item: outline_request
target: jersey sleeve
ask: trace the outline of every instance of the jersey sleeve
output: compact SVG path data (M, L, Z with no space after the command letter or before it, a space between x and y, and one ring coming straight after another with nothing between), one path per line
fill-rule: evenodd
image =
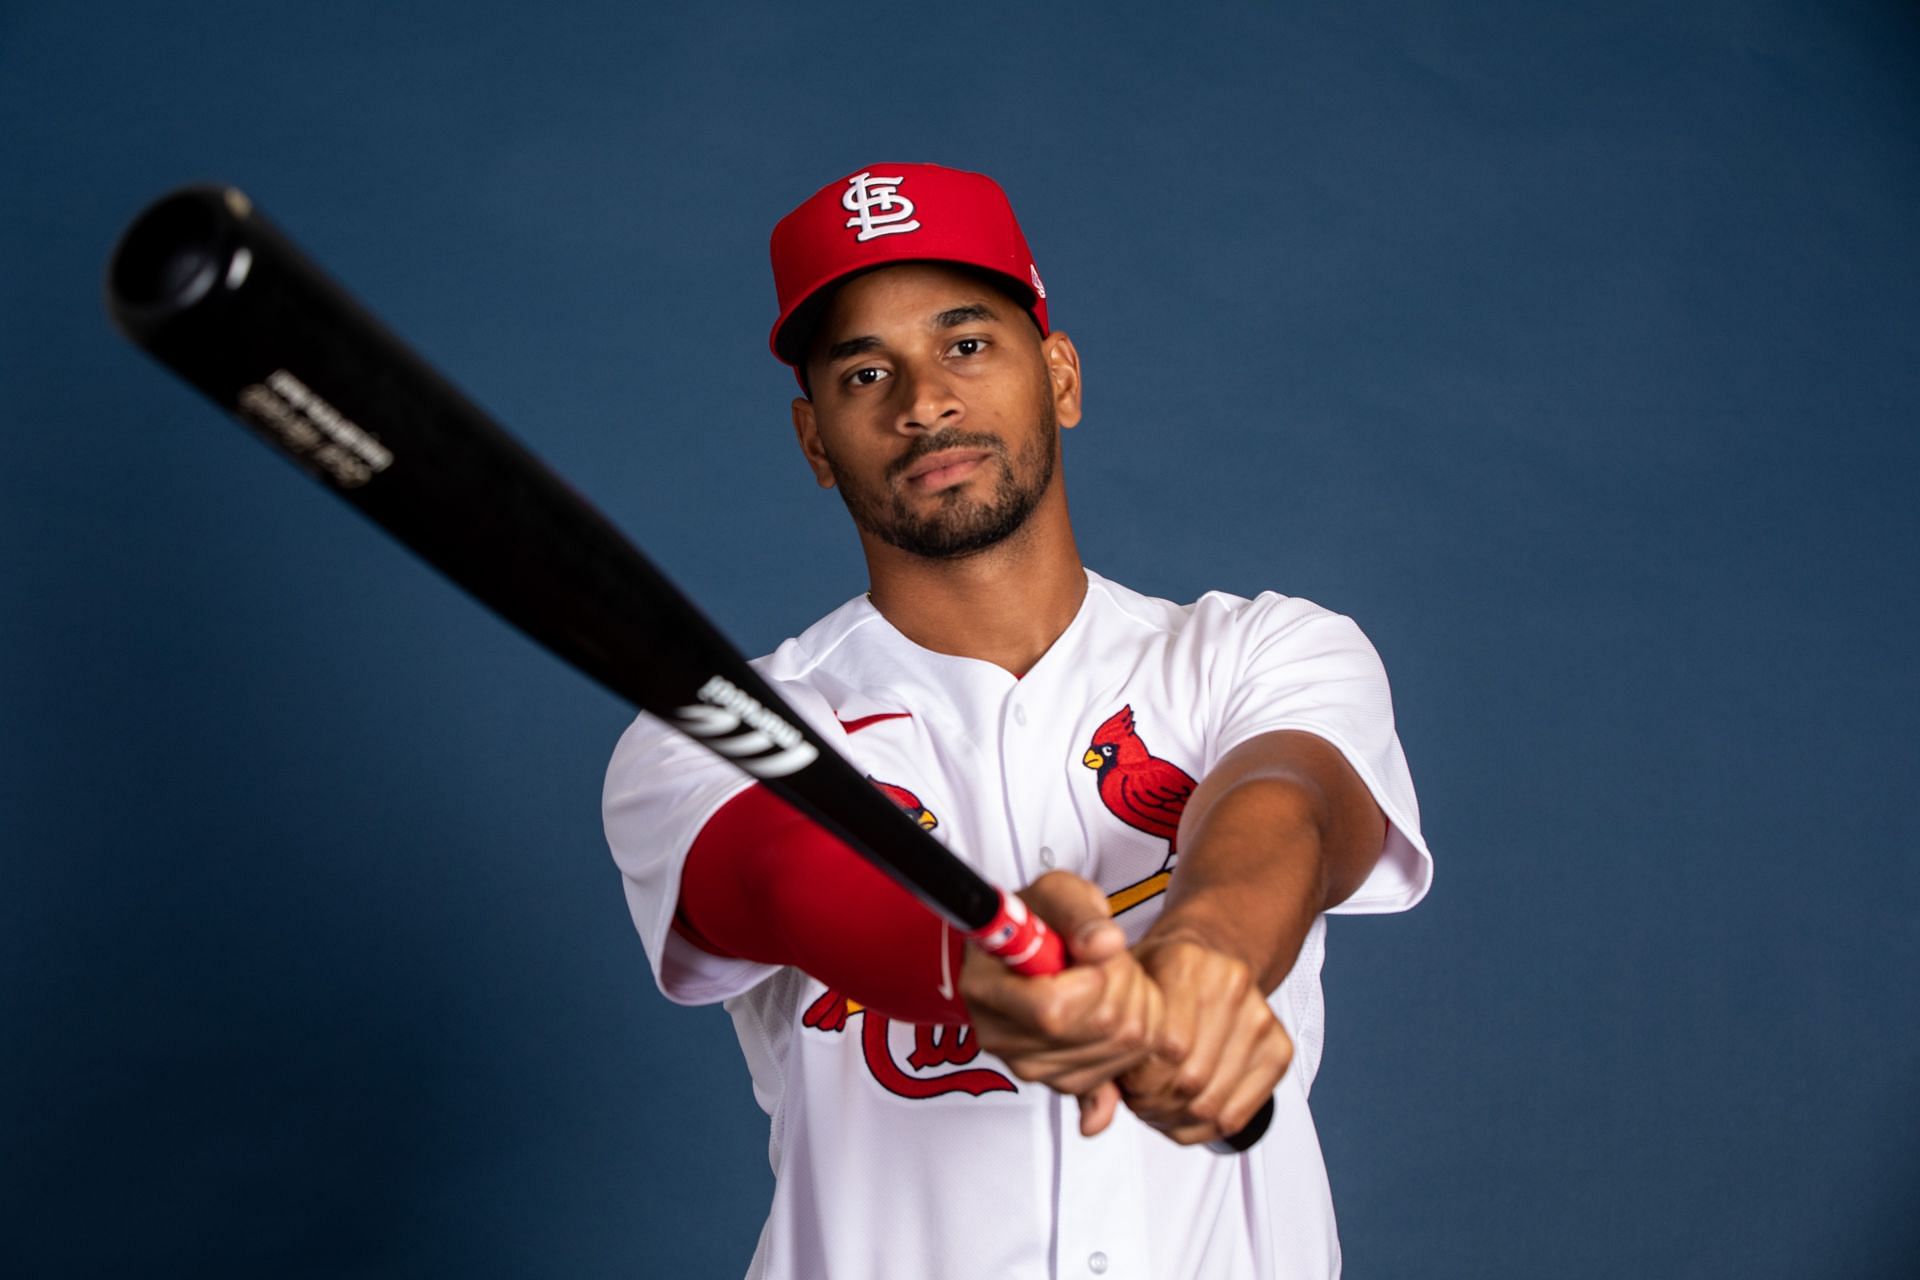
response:
M777 971L776 966L709 954L673 931L684 861L698 833L722 806L752 783L746 775L649 714L642 714L624 733L612 754L603 791L603 822L610 849L621 874L627 903L660 990L672 1002L690 1005L714 1003L740 995Z
M1288 730L1313 733L1338 749L1369 790L1391 825L1382 856L1361 888L1332 912L1346 915L1405 911L1425 896L1432 879L1432 859L1420 829L1418 806L1408 766L1397 737L1387 675L1373 646L1352 620L1302 600L1268 593L1243 603L1226 625L1238 641L1221 647L1231 669L1213 671L1220 715L1216 728L1214 760L1260 734Z

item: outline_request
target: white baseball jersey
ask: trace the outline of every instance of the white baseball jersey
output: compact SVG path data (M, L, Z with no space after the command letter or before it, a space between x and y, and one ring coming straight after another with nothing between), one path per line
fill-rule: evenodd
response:
M1266 1138L1248 1153L1230 1157L1172 1143L1123 1111L1105 1134L1081 1138L1075 1100L1017 1080L962 1029L899 1025L794 970L711 956L671 931L683 859L702 824L748 781L702 748L643 715L619 741L605 785L605 828L661 991L680 1004L726 1002L770 1126L775 1198L749 1273L750 1280L1052 1279L1250 1280L1337 1276L1340 1258L1328 1186L1306 1099L1323 1046L1321 919L1271 1003L1297 1046ZM1301 729L1330 741L1363 779L1392 825L1382 859L1342 913L1401 911L1421 899L1432 876L1382 667L1354 622L1298 598L1210 594L1186 607L1140 595L1089 573L1089 590L1073 623L1023 678L986 662L927 651L900 635L863 596L844 606L754 666L826 738L900 802L932 813L934 834L995 883L1016 888L1057 867L1101 884L1133 939L1157 917L1176 851L1166 809L1234 747L1261 733Z

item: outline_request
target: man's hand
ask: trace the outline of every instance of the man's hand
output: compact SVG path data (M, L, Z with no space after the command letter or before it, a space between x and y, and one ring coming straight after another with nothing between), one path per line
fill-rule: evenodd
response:
M1197 927L1179 926L1150 932L1133 954L1163 995L1165 1011L1157 1053L1122 1075L1118 1083L1127 1106L1145 1122L1181 1144L1205 1143L1241 1131L1272 1092L1292 1061L1293 1043L1267 1003L1247 962L1218 947Z
M1145 971L1161 989L1167 1012L1159 1054L1120 1078L1129 1106L1148 1123L1180 1143L1206 1142L1242 1130L1292 1062L1292 1041L1266 1003L1266 995L1284 981L1317 915L1345 900L1361 885L1381 854L1389 827L1370 791L1336 747L1311 733L1277 730L1239 744L1210 770L1184 806L1177 839L1180 857L1159 916L1133 951Z
M1114 1078L1139 1066L1159 1044L1165 1013L1160 991L1126 945L1124 934L1109 916L1106 897L1097 885L1066 872L1049 872L1020 893L1023 900L1063 937L1072 965L1060 974L1031 978L1016 976L997 960L969 946L960 986L980 1046L1004 1060L1018 1078L1043 1084L1081 1100L1081 1132L1089 1137L1107 1128L1121 1098Z

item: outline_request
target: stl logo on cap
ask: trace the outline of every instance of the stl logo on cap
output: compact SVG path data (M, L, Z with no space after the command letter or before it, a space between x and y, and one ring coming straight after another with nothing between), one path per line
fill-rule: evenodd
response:
M874 162L822 187L775 225L769 244L779 311L768 342L776 357L793 367L804 392L807 386L803 366L808 337L834 287L855 274L896 263L923 262L950 264L989 274L1032 318L1042 337L1049 334L1046 291L1006 193L986 175L926 163Z
M860 173L848 179L849 190L842 197L843 208L856 215L845 222L847 228L860 227L856 241L864 242L883 235L907 233L918 230L922 224L914 218L914 203L897 192L904 176L876 177L869 171Z

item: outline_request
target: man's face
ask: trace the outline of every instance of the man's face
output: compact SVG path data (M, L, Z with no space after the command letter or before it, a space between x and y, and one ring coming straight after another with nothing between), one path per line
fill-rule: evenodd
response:
M813 398L794 402L795 426L819 482L837 486L858 528L895 547L926 558L954 558L985 550L1020 530L1055 480L1058 430L1065 413L1078 418L1077 359L1063 334L1044 340L1020 305L970 275L931 264L909 264L871 272L842 286L816 330L806 367ZM1071 365L1068 378L1056 366Z

